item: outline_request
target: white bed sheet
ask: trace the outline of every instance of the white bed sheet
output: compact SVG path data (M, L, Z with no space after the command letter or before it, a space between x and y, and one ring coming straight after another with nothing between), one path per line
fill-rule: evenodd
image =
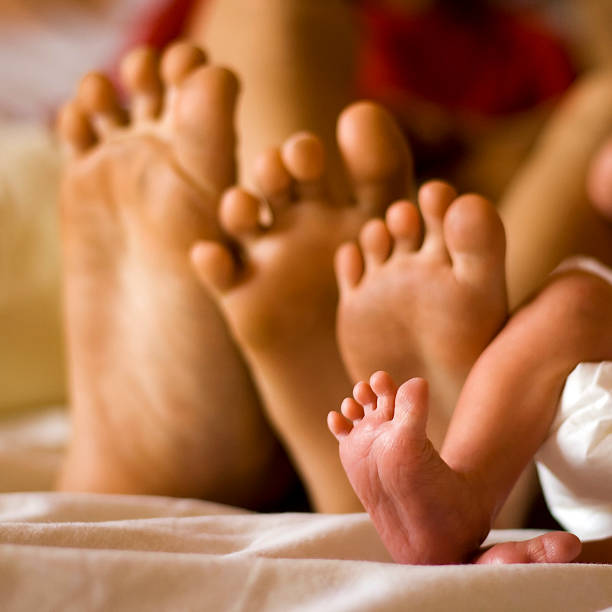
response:
M163 610L314 610L405 610L596 611L612 606L612 566L548 565L415 567L392 564L366 515L255 514L205 502L155 497L80 495L30 491L34 487L49 487L68 432L62 413L52 411L9 422L0 427L0 483L26 492L0 493L0 609L4 611ZM529 537L531 532L494 532L494 539ZM11 479L6 471L18 469Z

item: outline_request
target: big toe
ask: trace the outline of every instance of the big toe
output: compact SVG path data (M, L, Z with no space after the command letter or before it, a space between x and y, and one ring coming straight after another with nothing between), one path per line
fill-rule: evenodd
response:
M581 550L580 540L574 534L559 532L551 532L526 541L501 543L494 546L478 556L475 562L479 564L519 564L542 563L570 563L577 558Z
M390 114L380 106L371 102L358 102L350 106L341 113L337 127L337 141L349 175L358 206L370 214L380 214L393 201L409 194L413 184L411 153L399 127Z
M180 47L170 48L162 59L162 75L168 86L167 120L178 161L197 184L216 196L234 182L236 170L235 159L236 141L234 123L235 108L239 89L238 79L230 70L222 67L204 64L204 56L197 53L195 47L182 43Z
M487 199L475 194L467 194L456 199L450 206L444 218L444 236L447 248L452 261L455 274L458 278L473 285L505 287L505 234L502 222L495 208Z

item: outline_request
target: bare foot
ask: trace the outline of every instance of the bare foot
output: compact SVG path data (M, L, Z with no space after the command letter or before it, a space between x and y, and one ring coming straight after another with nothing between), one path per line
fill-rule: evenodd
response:
M574 535L561 532L549 533L522 542L503 542L484 549L478 549L488 530L485 512L476 503L475 487L461 475L453 472L437 453L425 435L427 412L427 385L422 379L413 379L403 384L397 391L389 375L383 371L372 375L370 383L357 383L353 398L344 399L342 413L332 412L328 418L329 427L340 443L340 455L350 480L371 517L384 544L397 562L419 564L469 562L482 564L551 563L568 563L576 559L581 549L580 541ZM471 537L461 537L480 516L482 530Z
M332 411L328 416L329 428L338 440L341 460L351 483L369 514L384 544L396 562L415 564L441 564L465 562L477 550L489 531L490 525L486 509L478 506L477 483L473 483L449 468L440 457L426 436L427 410L427 385L423 379L411 379L398 389L387 372L378 372L370 378L370 385L362 381L355 386L353 398L346 398L342 404L342 414ZM469 526L466 525L466 516L470 517Z
M370 220L361 230L359 247L353 243L343 245L336 255L336 269L340 292L338 335L342 354L353 380L365 379L373 370L384 369L399 381L418 376L428 380L431 387L432 411L429 426L429 437L439 449L460 389L473 363L503 324L507 313L504 268L504 230L493 205L479 195L458 196L449 185L438 181L425 184L419 192L419 202L425 225L425 239L417 208L409 202L397 202L387 210L386 221Z
M324 150L318 138L303 132L289 139L280 150L267 150L257 161L255 171L264 200L237 187L226 192L220 208L221 223L234 243L200 242L192 252L193 263L202 280L213 292L250 364L270 416L304 478L316 509L326 511L348 511L361 509L342 470L334 443L325 429L325 414L344 396L351 385L340 358L335 339L337 293L333 270L333 255L340 242L354 237L362 223L373 214L382 213L391 200L405 194L410 184L409 153L398 127L384 109L370 103L357 103L343 112L338 123L338 143L352 182L356 203L336 200L326 192Z
M135 50L122 61L122 77L132 97L129 119L107 78L91 72L81 82L75 100L66 105L59 117L59 132L72 153L62 184L62 214L65 285L65 305L74 435L60 484L61 489L196 496L224 502L254 506L269 500L277 480L283 481L287 468L272 433L262 415L254 386L216 308L194 275L189 260L190 245L203 237L218 238L221 234L216 221L219 195L235 177L233 111L239 85L232 72L206 64L203 52L188 43L176 43L160 59L148 49Z
M587 179L587 188L589 196L596 209L608 220L612 222L612 138L609 138L599 150L591 163Z

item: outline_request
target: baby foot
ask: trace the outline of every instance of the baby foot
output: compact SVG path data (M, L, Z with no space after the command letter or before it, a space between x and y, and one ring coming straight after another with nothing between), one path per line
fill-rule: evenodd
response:
M341 405L342 414L332 411L328 416L328 426L338 441L340 457L350 482L371 518L383 542L396 562L414 564L441 564L465 562L476 552L490 529L489 516L486 509L478 507L478 485L450 468L441 458L426 435L427 411L427 385L423 379L411 379L397 389L387 372L378 372L370 377L370 384L359 382L354 389L354 398L346 398Z
M137 49L124 59L120 72L131 97L129 116L120 105L115 90L106 78L93 72L82 79L75 99L65 106L59 117L59 133L72 153L62 184L62 209L66 320L74 436L60 485L64 489L194 496L236 504L258 505L271 491L261 494L262 484L282 480L282 460L274 467L279 447L264 419L249 375L218 311L194 275L189 260L189 248L197 239L221 237L215 216L220 192L234 180L234 143L233 112L239 85L232 72L206 63L203 51L187 43L176 43L160 59L150 49Z
M400 380L420 376L430 381L433 411L429 426L429 438L439 447L460 389L473 363L503 324L507 312L504 270L504 230L496 211L488 201L477 195L458 196L449 185L437 181L428 183L419 190L419 202L425 228L425 239L417 208L407 201L396 202L388 209L385 221L377 219L366 222L360 234L360 246L352 243L341 246L336 257L336 271L340 292L338 319L338 336L342 355L353 380L363 379L373 370L382 368Z
M200 242L191 253L198 275L216 297L236 339L246 355L272 421L287 446L305 480L316 509L327 511L348 511L361 509L340 466L335 445L325 429L325 416L350 387L335 341L335 321L337 298L333 269L333 254L340 242L352 238L369 215L382 211L393 198L405 193L410 179L408 150L397 126L383 109L371 103L360 103L348 108L338 121L338 142L352 183L355 204L332 196L326 191L324 151L321 142L312 134L300 133L289 139L280 150L269 149L257 160L255 171L263 199L237 187L226 192L220 207L221 225L234 242Z

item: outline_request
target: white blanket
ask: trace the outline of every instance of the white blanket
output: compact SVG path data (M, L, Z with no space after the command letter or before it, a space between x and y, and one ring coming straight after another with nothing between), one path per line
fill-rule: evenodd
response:
M596 611L612 605L612 566L548 565L415 567L392 564L366 515L255 514L204 502L151 497L80 495L42 492L0 493L0 611L185 610L310 610L318 612L329 610L447 610ZM0 485L24 490L49 487L68 431L62 412L47 412L6 423L0 429ZM496 541L533 536L531 532L494 532Z

